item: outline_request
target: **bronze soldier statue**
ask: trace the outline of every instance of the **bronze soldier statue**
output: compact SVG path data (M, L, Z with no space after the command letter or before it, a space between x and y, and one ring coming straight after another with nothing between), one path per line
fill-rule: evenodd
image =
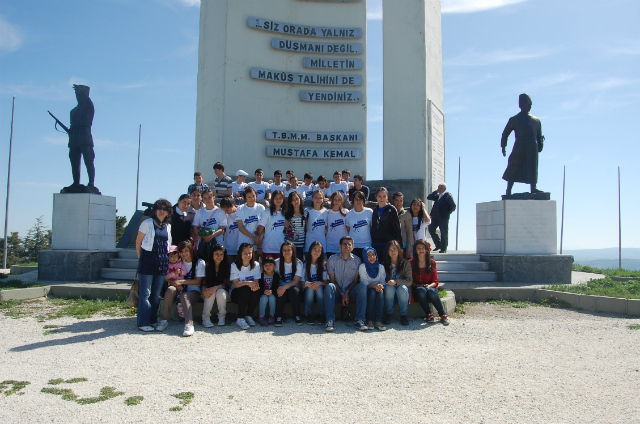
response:
M95 173L94 161L95 157L93 140L91 132L91 128L94 115L94 106L89 96L90 87L83 85L79 85L73 84L78 105L70 111L70 124L69 128L65 127L58 119L49 112L59 125L68 133L69 139L69 157L72 169L73 184L63 189L60 193L75 193L79 192L101 194L94 185ZM80 184L80 170L82 158L86 167L89 181L87 187Z
M542 191L537 189L538 169L538 153L542 151L545 138L541 132L541 124L540 119L529 114L532 106L532 100L528 94L521 94L519 97L519 105L521 112L510 118L502 134L501 144L503 156L506 156L506 149L508 138L511 132L515 131L515 141L513 149L508 160L508 165L502 177L508 183L506 194L510 196L515 182L530 184L531 193L542 193Z

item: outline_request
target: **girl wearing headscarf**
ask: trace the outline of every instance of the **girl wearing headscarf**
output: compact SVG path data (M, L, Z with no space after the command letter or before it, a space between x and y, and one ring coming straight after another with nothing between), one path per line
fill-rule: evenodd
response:
M367 299L366 326L370 328L374 327L379 330L383 331L387 329L382 323L382 319L384 308L384 289L386 285L386 273L383 265L379 263L376 251L373 247L367 247L363 249L362 256L363 261L360 265L358 271L361 282L367 284Z

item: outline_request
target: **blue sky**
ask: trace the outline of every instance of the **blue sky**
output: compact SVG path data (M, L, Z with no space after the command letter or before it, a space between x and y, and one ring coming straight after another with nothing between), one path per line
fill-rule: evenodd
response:
M507 185L500 179L507 162L500 153L499 138L508 118L518 112L517 95L526 91L533 97L533 114L541 118L547 142L540 156L539 187L550 192L558 204L558 233L560 229L563 165L567 167L564 245L566 249L612 247L617 245L617 166L622 168L623 247L640 247L640 228L632 218L640 207L638 196L640 138L636 124L640 109L640 35L636 21L640 13L640 2L633 0L586 1L520 0L443 0L444 110L446 119L447 181L450 191L457 197L458 156L462 162L460 210L460 249L475 249L475 203L498 200ZM9 230L24 234L41 214L50 226L53 193L71 183L66 135L55 132L47 110L68 122L68 112L75 104L71 83L88 84L96 109L93 131L96 147L97 185L103 194L117 197L118 212L131 217L135 204L138 125L142 123L141 200L152 201L163 196L175 201L192 179L194 156L199 1L195 0L116 0L88 1L0 0L0 182L0 198L4 199L12 96L16 95L10 219ZM368 179L382 179L382 15L381 0L368 0L368 75L369 129ZM528 187L516 185L515 191L523 191Z

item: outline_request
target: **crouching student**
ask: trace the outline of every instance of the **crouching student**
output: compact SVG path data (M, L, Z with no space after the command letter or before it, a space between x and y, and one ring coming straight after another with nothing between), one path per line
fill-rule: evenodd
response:
M263 272L259 281L261 294L259 308L259 325L264 326L275 324L276 297L274 293L276 292L280 284L280 280L279 275L275 273L275 262L273 258L269 257L263 257ZM269 308L269 318L266 317L266 311L267 305Z
M280 258L275 260L275 268L280 277L280 285L276 292L276 317L275 326L282 326L285 303L287 299L291 303L292 311L296 325L302 325L303 321L300 317L300 289L299 284L304 272L304 268L302 262L297 257L294 243L290 241L285 241L281 247L280 254Z
M315 240L309 247L304 266L305 270L303 280L305 304L304 319L305 323L309 325L315 325L316 319L312 314L312 310L314 299L318 302L319 313L317 320L323 326L326 322L324 295L324 287L329 279L326 269L326 264L324 260L324 253L322 244Z
M212 308L215 301L218 309L218 326L225 326L226 306L228 296L230 269L226 248L222 244L217 244L212 249L212 256L206 265L205 272L205 278L203 282L202 293L204 300L204 304L202 318L202 323L203 327L208 328L213 327L210 317Z

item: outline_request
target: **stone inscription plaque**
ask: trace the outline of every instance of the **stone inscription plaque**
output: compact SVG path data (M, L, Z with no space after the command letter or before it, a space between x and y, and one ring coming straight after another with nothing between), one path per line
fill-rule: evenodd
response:
M510 254L557 254L557 236L556 205L555 201L543 201L529 200L525 201L507 200L505 204L505 253Z
M266 130L266 139L271 140L297 141L314 142L327 142L331 143L350 142L362 142L363 138L362 133L355 132L334 133L336 132L307 132L279 130Z
M318 148L295 148L276 146L267 146L267 156L274 157L313 159L360 159L362 156L361 149Z
M321 53L334 54L362 54L363 46L361 43L325 43L307 42L287 40L286 39L272 38L272 48L297 52Z
M252 28L290 35L296 35L312 37L335 38L362 38L362 28L335 28L300 25L284 23L252 17L248 17L248 26Z
M444 114L430 101L429 108L430 148L431 152L431 186L430 190L433 191L437 188L438 183L445 182L445 151L444 128Z
M300 100L310 102L334 102L357 103L362 101L362 92L338 91L329 92L321 91L300 91Z
M312 85L347 86L362 86L362 77L358 75L315 74L296 73L283 71L278 71L256 68L251 68L250 76L254 79L277 82Z
M359 70L363 69L363 63L362 59L330 59L314 58L304 57L303 60L303 67L306 68L329 69L344 70Z

